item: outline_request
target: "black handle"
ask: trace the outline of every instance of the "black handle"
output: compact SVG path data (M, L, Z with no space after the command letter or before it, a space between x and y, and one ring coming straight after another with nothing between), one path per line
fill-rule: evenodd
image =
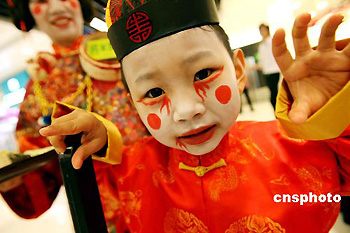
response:
M81 168L77 170L72 167L71 160L72 156L76 150L80 145L81 134L77 135L67 136L65 141L67 146L67 149L64 154L59 154L59 159L64 183L72 217L75 230L76 233L108 233L102 207L92 161L91 156L85 160Z

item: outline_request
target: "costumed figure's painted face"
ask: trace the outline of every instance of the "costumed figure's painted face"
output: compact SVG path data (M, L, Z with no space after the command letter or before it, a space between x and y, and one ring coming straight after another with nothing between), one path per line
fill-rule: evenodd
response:
M235 121L239 113L240 105L240 99L233 61L214 31L206 26L201 28L195 28L183 31L150 43L132 52L123 59L123 69L133 102L142 120L150 132L158 141L167 146L180 149L195 155L201 155L209 152L216 148L224 136ZM243 62L243 52L239 59Z
M82 12L80 4L78 0L30 0L29 5L30 10L33 17L38 27L50 37L54 43L61 45L70 45L74 43L83 33L83 19Z

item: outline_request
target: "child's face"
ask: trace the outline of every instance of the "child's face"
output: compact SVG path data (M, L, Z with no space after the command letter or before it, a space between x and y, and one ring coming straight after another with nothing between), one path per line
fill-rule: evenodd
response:
M214 31L208 27L204 30L199 28L190 29L156 41L144 46L128 55L123 60L123 69L133 102L143 122L154 137L166 146L183 150L195 155L200 155L210 152L216 147L227 132L238 116L240 105L240 99L233 61ZM239 56L243 63L243 56Z
M38 27L50 37L54 43L64 45L69 45L76 41L83 33L83 18L80 4L78 0L30 0L29 5L30 11Z

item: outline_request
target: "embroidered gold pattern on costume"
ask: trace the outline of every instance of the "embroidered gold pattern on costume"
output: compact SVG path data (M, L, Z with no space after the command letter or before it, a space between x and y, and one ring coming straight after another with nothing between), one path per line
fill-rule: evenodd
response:
M166 184L170 184L175 182L175 178L171 169L169 165L167 168L161 167L157 171L153 172L152 176L154 185L157 187L158 187L160 181L161 182Z
M248 148L248 151L246 151L246 148L249 147L246 143L243 143L246 146L236 146L239 145L237 144L242 145L242 143L243 142L239 140L232 135L229 135L229 136L231 151L228 155L228 157L236 163L241 164L248 164L253 160L256 155L256 154L251 152L254 152Z
M185 211L180 209L172 208L167 213L164 222L164 232L169 233L209 233L207 226L205 226L203 222L200 220L194 215Z
M211 200L216 202L220 200L220 194L225 191L228 191L236 189L239 180L238 177L236 170L233 165L228 165L225 169L221 169L215 170L215 174L214 172L215 177L210 183L208 189L208 190L210 194L210 198Z
M315 193L320 193L322 190L323 184L321 175L317 168L313 167L315 166L308 165L307 167L295 168L293 168L293 170L303 182L306 187Z
M115 196L110 194L113 192L111 191L105 186L107 185L102 184L98 186L100 194L102 203L104 207L107 207L108 205L108 208L104 208L104 215L105 215L107 219L112 219L116 214L120 215L121 213L119 202Z
M245 232L254 233L284 233L286 232L284 228L279 224L273 221L269 218L267 217L263 217L255 215L249 215L251 216L246 216L240 219L234 223L230 225L229 229L224 232L227 233L247 233Z
M141 200L142 194L143 194L141 190L137 190L136 192L122 192L122 190L119 194L120 196L120 202L122 207L125 211L126 215L124 215L125 221L127 224L131 224L132 219L134 224L139 226L137 228L141 229L142 226L139 218L139 214L141 207Z
M236 138L235 139L233 135L230 135L230 147L233 148L231 152L228 155L232 160L239 164L248 164L252 162L254 158L259 156L265 158L266 160L270 160L275 157L275 153L274 151L268 152L265 151L260 148L257 144L253 142L251 136L250 136L246 138Z
M287 186L291 184L291 183L286 174L281 175L278 179L271 180L270 183L278 185L282 185Z
M241 176L239 176L239 177L241 181L242 184L244 184L249 180L246 173L244 172L243 171Z

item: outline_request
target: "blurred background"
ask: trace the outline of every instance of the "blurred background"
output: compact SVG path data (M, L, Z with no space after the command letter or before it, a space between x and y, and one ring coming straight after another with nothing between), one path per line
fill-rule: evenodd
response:
M245 53L248 66L254 67L259 58L257 53L259 44L262 39L259 30L259 24L264 23L270 26L271 36L279 28L285 28L288 47L292 50L291 30L295 18L299 13L309 12L313 17L309 30L310 45L317 45L317 40L320 32L321 26L330 14L338 12L342 13L346 18L337 32L337 39L350 38L350 0L236 0L216 0L218 5L221 24L229 36L232 48L242 48ZM48 36L36 29L26 33L21 32L12 24L6 0L0 0L0 7L0 143L0 150L16 151L17 147L14 137L14 132L20 105L25 94L25 88L29 77L26 71L27 60L34 56L39 51L52 51L51 42ZM68 206L64 191L61 190L59 195L51 209L39 218L34 220L27 220L19 219L7 206L0 196L0 233L34 232L38 233L45 232L73 232ZM269 91L262 74L259 70L249 69L248 74L249 84L248 88L251 105L249 105L246 96L242 96L243 108L239 120L256 120L265 121L274 119L273 108L269 100ZM94 19L84 29L85 35L94 31L106 31L107 27L104 21L104 8L108 0L93 0L93 5L96 11ZM341 233L350 232L350 226L345 224L340 216L332 232Z

